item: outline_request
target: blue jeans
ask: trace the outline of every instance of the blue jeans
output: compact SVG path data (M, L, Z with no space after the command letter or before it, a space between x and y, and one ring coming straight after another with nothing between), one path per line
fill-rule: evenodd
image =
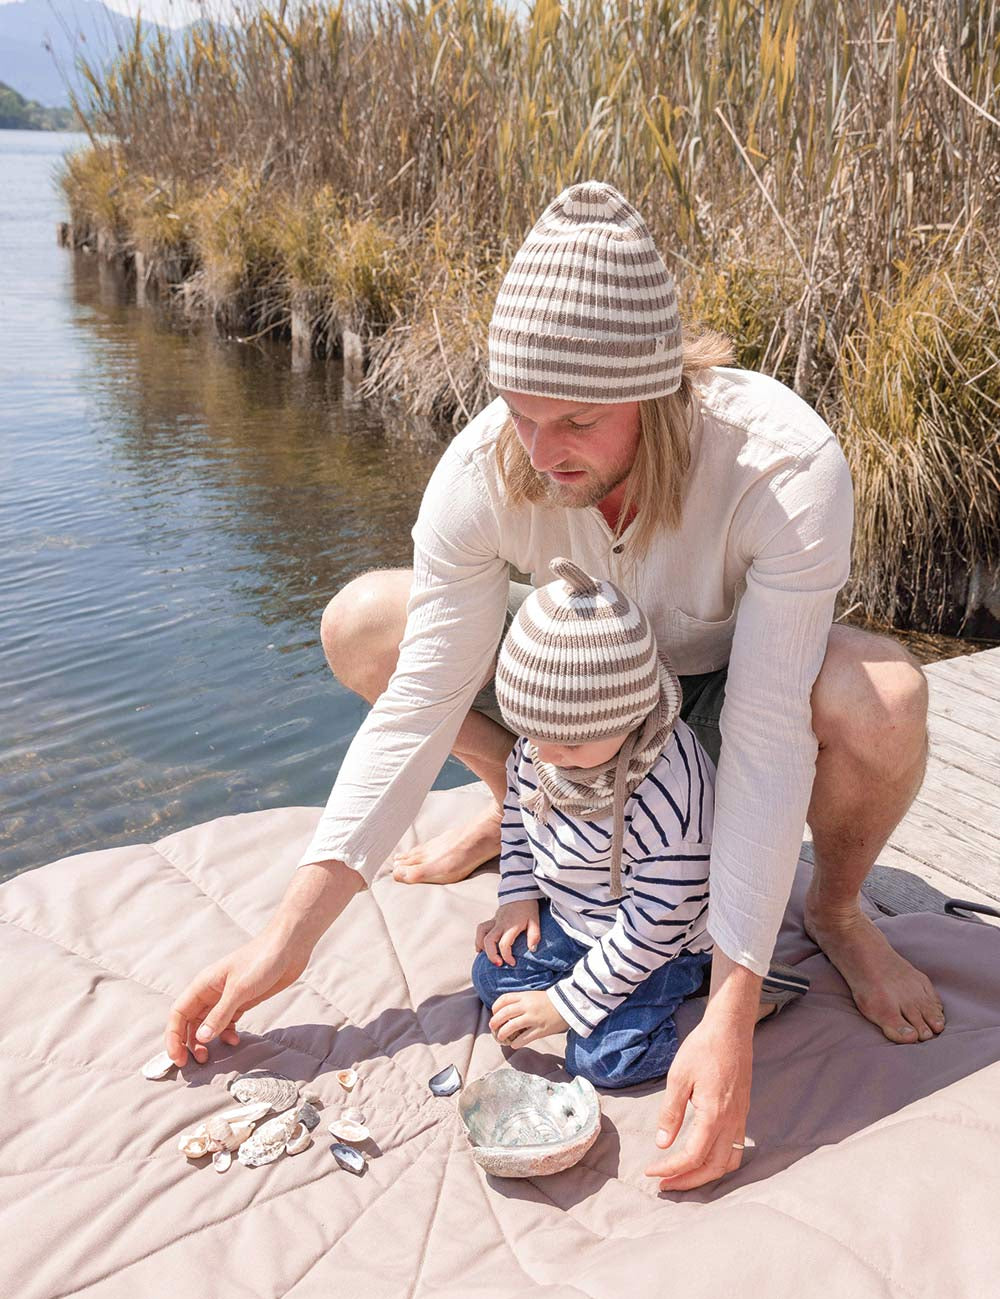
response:
M571 1030L567 1032L566 1069L571 1075L583 1077L603 1088L627 1087L666 1076L679 1046L673 1016L682 1001L699 989L712 958L711 953L694 954L685 952L652 972L615 1010L608 1014L586 1038ZM478 952L472 967L472 983L488 1010L502 993L547 989L567 974L589 949L566 934L551 915L548 900L539 900L541 939L534 953L529 950L524 932L518 935L511 950L516 965L494 966L484 952Z

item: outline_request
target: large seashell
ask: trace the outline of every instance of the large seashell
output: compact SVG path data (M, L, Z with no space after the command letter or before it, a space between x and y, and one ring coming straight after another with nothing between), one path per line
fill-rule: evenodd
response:
M293 1131L285 1147L287 1155L295 1155L305 1150L311 1145L313 1140L311 1131L300 1122Z
M343 1142L358 1143L368 1140L371 1134L368 1128L361 1123L342 1116L329 1124L329 1132Z
M141 1069L142 1075L148 1080L158 1080L166 1077L169 1072L177 1067L166 1052L161 1052L146 1062Z
M299 1122L303 1124L309 1131L313 1131L320 1123L320 1115L318 1111L312 1103L306 1101L299 1107L298 1114Z
M232 1162L232 1152L228 1149L222 1149L215 1152L212 1157L212 1163L217 1173L223 1173L228 1170Z
M352 1091L358 1080L358 1075L356 1069L350 1068L337 1071L335 1075L342 1088L347 1091Z
M269 1163L280 1157L298 1124L297 1109L292 1108L265 1122L255 1129L251 1136L239 1146L238 1159L244 1165L253 1167Z
M350 1146L338 1143L332 1143L329 1150L340 1166L356 1175L363 1174L367 1166L366 1161L362 1153Z
M553 1083L542 1077L503 1067L464 1087L457 1106L476 1162L488 1172L498 1176L539 1176L561 1171L578 1162L598 1137L601 1118L599 1098L592 1084L579 1076L568 1083Z
M298 1090L295 1083L283 1075L267 1070L254 1070L235 1078L228 1088L240 1102L268 1102L271 1108L281 1112L294 1105L298 1099Z
M434 1095L443 1097L448 1096L459 1090L462 1085L461 1075L455 1066L451 1064L436 1074L429 1080L428 1085Z

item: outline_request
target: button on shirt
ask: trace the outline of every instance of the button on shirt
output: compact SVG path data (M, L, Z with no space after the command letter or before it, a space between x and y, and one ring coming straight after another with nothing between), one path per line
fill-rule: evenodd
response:
M837 593L848 576L853 512L852 486L844 455L828 425L789 388L760 373L721 367L697 375L690 441L692 459L679 528L659 530L645 554L632 565L597 508L574 509L540 504L511 508L504 496L493 452L508 410L500 398L489 405L450 443L427 485L414 531L414 575L396 671L354 738L310 846L299 864L333 859L344 862L370 882L413 819L453 744L470 704L493 664L504 625L510 566L530 575L536 587L550 581L549 560L561 555L622 587L647 611L659 643L681 675L705 673L729 663L715 796L708 931L730 958L765 975L795 870L815 769L817 742L811 727L810 692L824 658Z

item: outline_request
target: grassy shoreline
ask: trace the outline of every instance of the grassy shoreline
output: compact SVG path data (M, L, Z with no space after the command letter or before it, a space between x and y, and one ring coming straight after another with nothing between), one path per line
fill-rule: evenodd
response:
M204 27L189 37L181 58L139 38L80 107L93 133L90 148L69 160L63 180L76 239L139 265L188 312L239 334L288 334L319 355L336 354L352 335L361 339L367 360L362 396L402 400L416 414L460 424L486 401L484 338L496 287L521 239L549 198L570 181L596 175L617 184L642 210L677 281L685 320L729 333L741 364L773 373L811 402L837 431L852 466L858 501L854 570L843 604L878 621L954 632L970 604L969 588L1000 570L1000 266L992 235L1000 215L1000 2L879 4L871 0L676 0L653 7L630 0L538 0L523 20L489 0L410 3L351 8L306 3L292 17L281 3L227 29Z

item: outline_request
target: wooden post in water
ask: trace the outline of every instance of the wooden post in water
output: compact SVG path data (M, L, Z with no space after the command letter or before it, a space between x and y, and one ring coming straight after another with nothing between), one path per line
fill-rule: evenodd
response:
M292 370L298 372L306 370L310 367L312 358L312 328L310 319L302 303L292 305L291 319Z
M133 261L135 276L135 287L136 305L143 308L146 304L146 291L147 269L145 254L137 249L134 254Z
M345 399L350 400L354 398L356 387L364 376L364 349L360 334L344 329L341 335L343 370L342 385Z

